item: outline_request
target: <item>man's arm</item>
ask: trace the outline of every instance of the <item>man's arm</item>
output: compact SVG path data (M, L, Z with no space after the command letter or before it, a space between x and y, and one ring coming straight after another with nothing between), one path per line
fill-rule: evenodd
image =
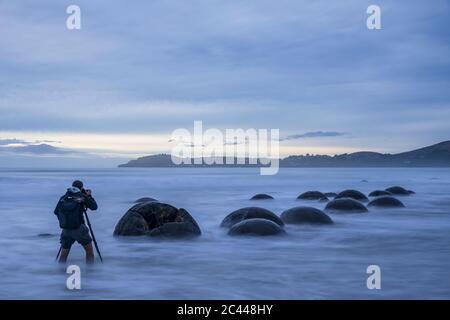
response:
M57 204L54 210L54 214L58 216L60 204L61 203L61 199L60 199Z
M95 200L91 195L89 192L84 198L85 198L84 200L85 206L89 209L94 211L98 209L98 206Z

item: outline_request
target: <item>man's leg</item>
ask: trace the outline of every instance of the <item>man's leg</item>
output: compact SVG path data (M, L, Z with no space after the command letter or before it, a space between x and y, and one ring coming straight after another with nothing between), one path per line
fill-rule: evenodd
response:
M70 249L66 249L62 248L61 251L59 261L59 263L63 263L65 264L67 260L68 256L70 252Z
M86 263L90 264L94 263L94 253L93 249L92 242L84 246L84 248L86 252Z
M67 230L63 229L61 233L60 241L61 247L61 252L60 254L59 263L66 263L71 247L75 240L71 238L69 233Z

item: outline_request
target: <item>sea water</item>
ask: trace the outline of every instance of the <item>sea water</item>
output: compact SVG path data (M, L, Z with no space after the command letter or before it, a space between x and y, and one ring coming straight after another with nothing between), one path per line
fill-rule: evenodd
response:
M105 170L0 170L0 298L5 299L399 299L450 299L450 169L424 168L404 169L392 168L324 169L282 169L276 176L260 176L258 169L189 168L141 169L124 168ZM295 200L300 193L310 190L333 192L353 188L366 193L398 184L415 191L414 195L399 198L407 207L402 209L371 209L367 214L330 214L336 224L320 226L286 226L287 237L229 237L225 229L219 227L221 220L232 211L246 206L261 206L278 214L287 209L301 205L313 206L323 210L325 203ZM67 262L81 267L81 290L67 290L65 268L54 262L59 246L59 228L53 210L59 198L74 179L82 179L99 203L99 210L89 214L105 263L85 266L83 249L76 243ZM193 240L157 240L145 237L131 238L114 238L113 233L115 225L136 198L147 196L188 210L198 222L203 232L202 236ZM379 265L381 272L381 289L368 290L366 269L370 265ZM248 199L256 193L270 193L276 200L254 201Z

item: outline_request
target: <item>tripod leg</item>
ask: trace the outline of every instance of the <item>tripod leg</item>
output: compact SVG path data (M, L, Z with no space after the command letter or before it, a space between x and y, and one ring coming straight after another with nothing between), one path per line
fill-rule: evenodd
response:
M59 250L56 256L55 261L58 261L58 259L62 249L61 245L59 249Z

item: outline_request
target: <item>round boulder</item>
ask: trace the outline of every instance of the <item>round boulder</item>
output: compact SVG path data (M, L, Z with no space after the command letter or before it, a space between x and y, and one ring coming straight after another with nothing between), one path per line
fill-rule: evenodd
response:
M229 231L227 235L236 236L265 236L282 235L286 233L282 227L274 222L270 220L258 218L251 219L247 219L240 222L232 226Z
M364 194L359 191L350 189L340 192L335 198L336 199L347 198L351 198L356 200L365 202L370 200L364 195Z
M267 194L257 194L253 196L250 200L270 200L274 199L273 197Z
M399 200L391 196L380 196L382 197L378 197L370 202L369 202L368 206L381 207L405 207L403 203Z
M157 202L143 202L135 205L127 211L117 224L114 231L114 236L140 236L144 235L177 238L198 236L201 235L201 231L197 223L191 215L184 209L178 209L168 204Z
M404 195L406 196L411 194L411 191L409 191L402 187L398 186L395 186L385 189L387 191L391 193L391 194L398 195Z
M221 227L229 228L238 223L244 220L257 218L266 219L272 221L280 226L284 225L283 221L274 213L266 209L258 207L247 207L245 208L239 209L231 213L223 219L222 224L221 222Z
M326 198L325 194L319 191L308 191L301 194L297 197L297 199L306 200L320 200Z
M340 212L359 213L361 213L368 212L367 208L362 203L351 198L339 198L341 199L336 199L329 202L325 208L325 210Z
M144 198L140 198L134 201L134 203L152 202L158 201L156 199L149 197L142 197Z
M302 207L295 207L287 210L282 213L281 216L282 221L287 224L333 224L332 219L325 213L317 208L301 206Z
M376 191L372 191L369 195L369 197L375 197L384 196L388 196L392 195L392 193L388 191L384 190L374 190Z
M47 238L53 237L57 236L55 234L45 233L41 233L37 235L38 237Z

